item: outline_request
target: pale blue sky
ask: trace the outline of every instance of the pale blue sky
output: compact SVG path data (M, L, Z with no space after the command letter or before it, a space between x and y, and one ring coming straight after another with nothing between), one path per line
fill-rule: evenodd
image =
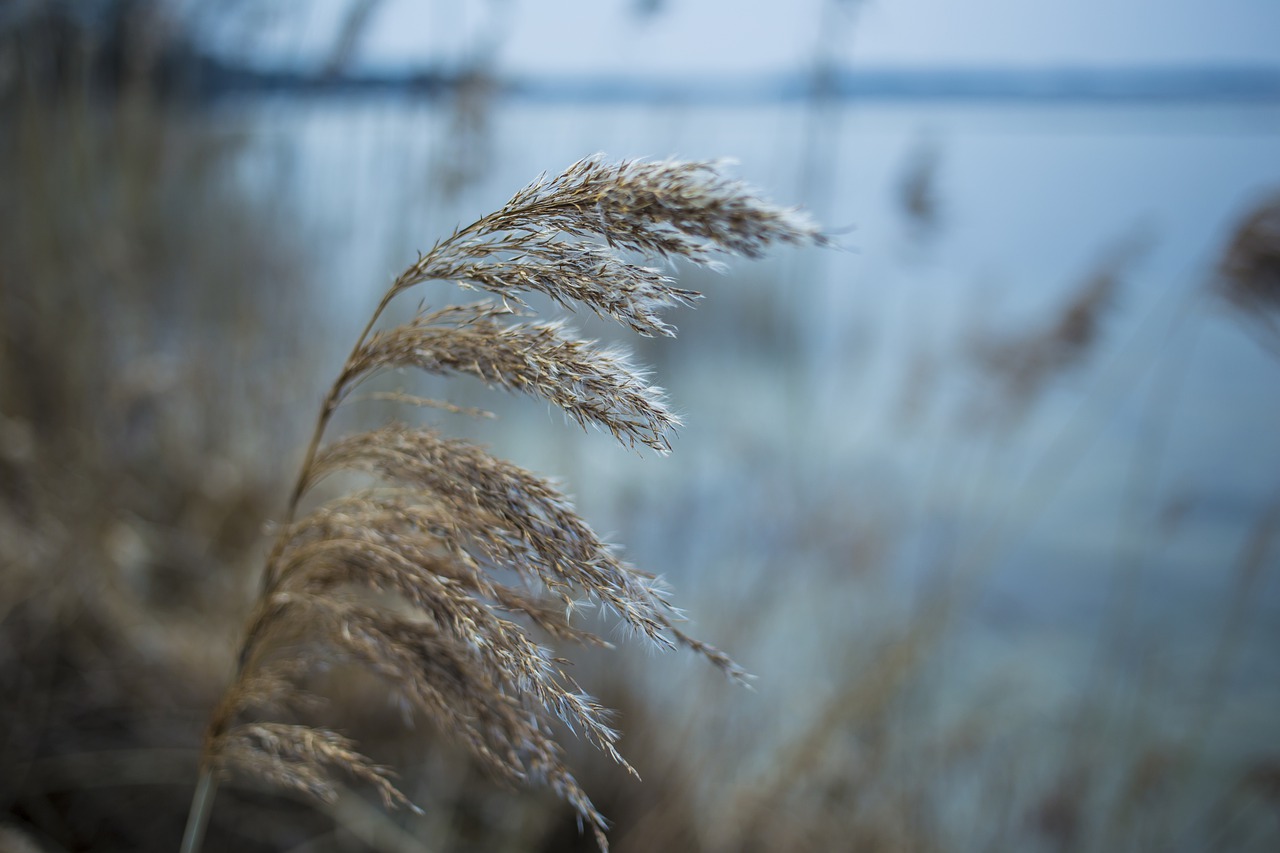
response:
M381 0L356 58L372 65L426 65L490 47L506 73L670 75L767 71L805 66L813 55L821 32L828 34L832 51L849 61L871 65L950 66L1280 63L1280 0L862 0L772 0L665 0L655 16L636 15L638 0ZM287 4L269 41L273 53L303 64L319 45L330 44L335 24L349 0L316 0Z

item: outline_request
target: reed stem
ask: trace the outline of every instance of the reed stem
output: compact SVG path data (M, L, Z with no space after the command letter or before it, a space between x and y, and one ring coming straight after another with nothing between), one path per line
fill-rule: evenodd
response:
M217 789L217 783L211 769L206 767L201 770L189 813L180 853L200 853Z

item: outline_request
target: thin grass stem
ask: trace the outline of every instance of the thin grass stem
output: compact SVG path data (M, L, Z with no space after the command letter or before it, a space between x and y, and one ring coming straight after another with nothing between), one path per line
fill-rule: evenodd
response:
M217 782L211 769L205 766L201 770L188 816L180 853L197 853L201 850L213 804L217 791Z

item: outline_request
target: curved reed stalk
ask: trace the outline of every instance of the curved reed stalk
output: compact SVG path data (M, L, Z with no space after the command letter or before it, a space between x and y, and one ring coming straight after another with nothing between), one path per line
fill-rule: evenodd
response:
M362 382L388 368L414 367L435 374L471 374L495 386L544 398L581 424L604 428L625 445L669 451L667 435L678 422L655 387L620 354L578 339L560 323L511 322L529 313L521 294L539 292L566 306L581 305L647 336L675 334L658 316L663 308L699 298L658 269L635 263L622 253L711 264L719 251L756 257L771 243L820 244L826 240L806 217L761 201L750 188L724 177L717 163L628 161L610 165L596 156L519 190L504 207L441 240L392 282L324 400L281 530L268 557L260 595L245 630L235 679L211 717L204 745L201 776L183 850L198 851L218 780L234 769L325 802L337 798L336 772L376 789L387 806L410 806L386 769L375 765L338 732L263 719L308 699L296 679L318 660L353 663L385 677L410 705L459 740L475 757L507 779L547 784L574 807L606 850L605 821L563 763L552 722L559 720L624 765L606 709L579 688L538 634L559 642L604 643L571 621L574 602L584 597L604 606L622 623L660 648L691 648L734 679L744 674L725 654L684 634L660 581L620 560L548 481L471 445L429 429L395 424L325 442L330 418ZM488 292L500 300L420 312L406 324L374 331L387 306L399 294L434 279ZM302 499L317 482L340 470L372 474L378 485L342 496L299 517Z

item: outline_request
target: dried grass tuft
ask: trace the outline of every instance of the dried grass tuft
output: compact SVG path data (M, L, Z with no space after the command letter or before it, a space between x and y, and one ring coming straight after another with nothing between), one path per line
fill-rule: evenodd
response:
M338 732L262 719L310 701L299 680L317 664L348 663L379 674L409 705L510 781L544 783L573 806L606 850L605 821L565 765L555 728L561 723L624 765L608 710L574 683L550 643L608 644L572 620L580 600L601 605L627 627L660 648L689 647L736 680L745 675L726 655L682 632L660 580L623 562L548 481L478 447L425 428L395 424L325 442L330 419L364 381L388 369L411 367L433 374L473 376L495 386L544 398L581 425L604 428L623 444L668 452L670 430L679 424L656 387L621 354L579 339L561 323L530 322L523 294L540 293L565 307L583 306L645 335L674 335L659 311L700 298L654 267L631 261L624 252L656 262L678 257L709 266L719 252L757 257L772 243L822 244L827 241L804 215L761 201L751 189L724 176L718 163L629 161L612 165L594 156L519 190L504 207L442 240L392 282L326 397L241 647L237 676L212 716L204 748L204 768L184 849L197 850L217 777L238 771L328 803L337 796L336 772L375 789L387 806L409 804L390 777ZM420 311L403 325L374 331L395 296L434 279L485 291L500 301ZM358 472L377 481L299 515L303 499L320 480L340 472ZM449 403L400 395L403 402L454 409Z

